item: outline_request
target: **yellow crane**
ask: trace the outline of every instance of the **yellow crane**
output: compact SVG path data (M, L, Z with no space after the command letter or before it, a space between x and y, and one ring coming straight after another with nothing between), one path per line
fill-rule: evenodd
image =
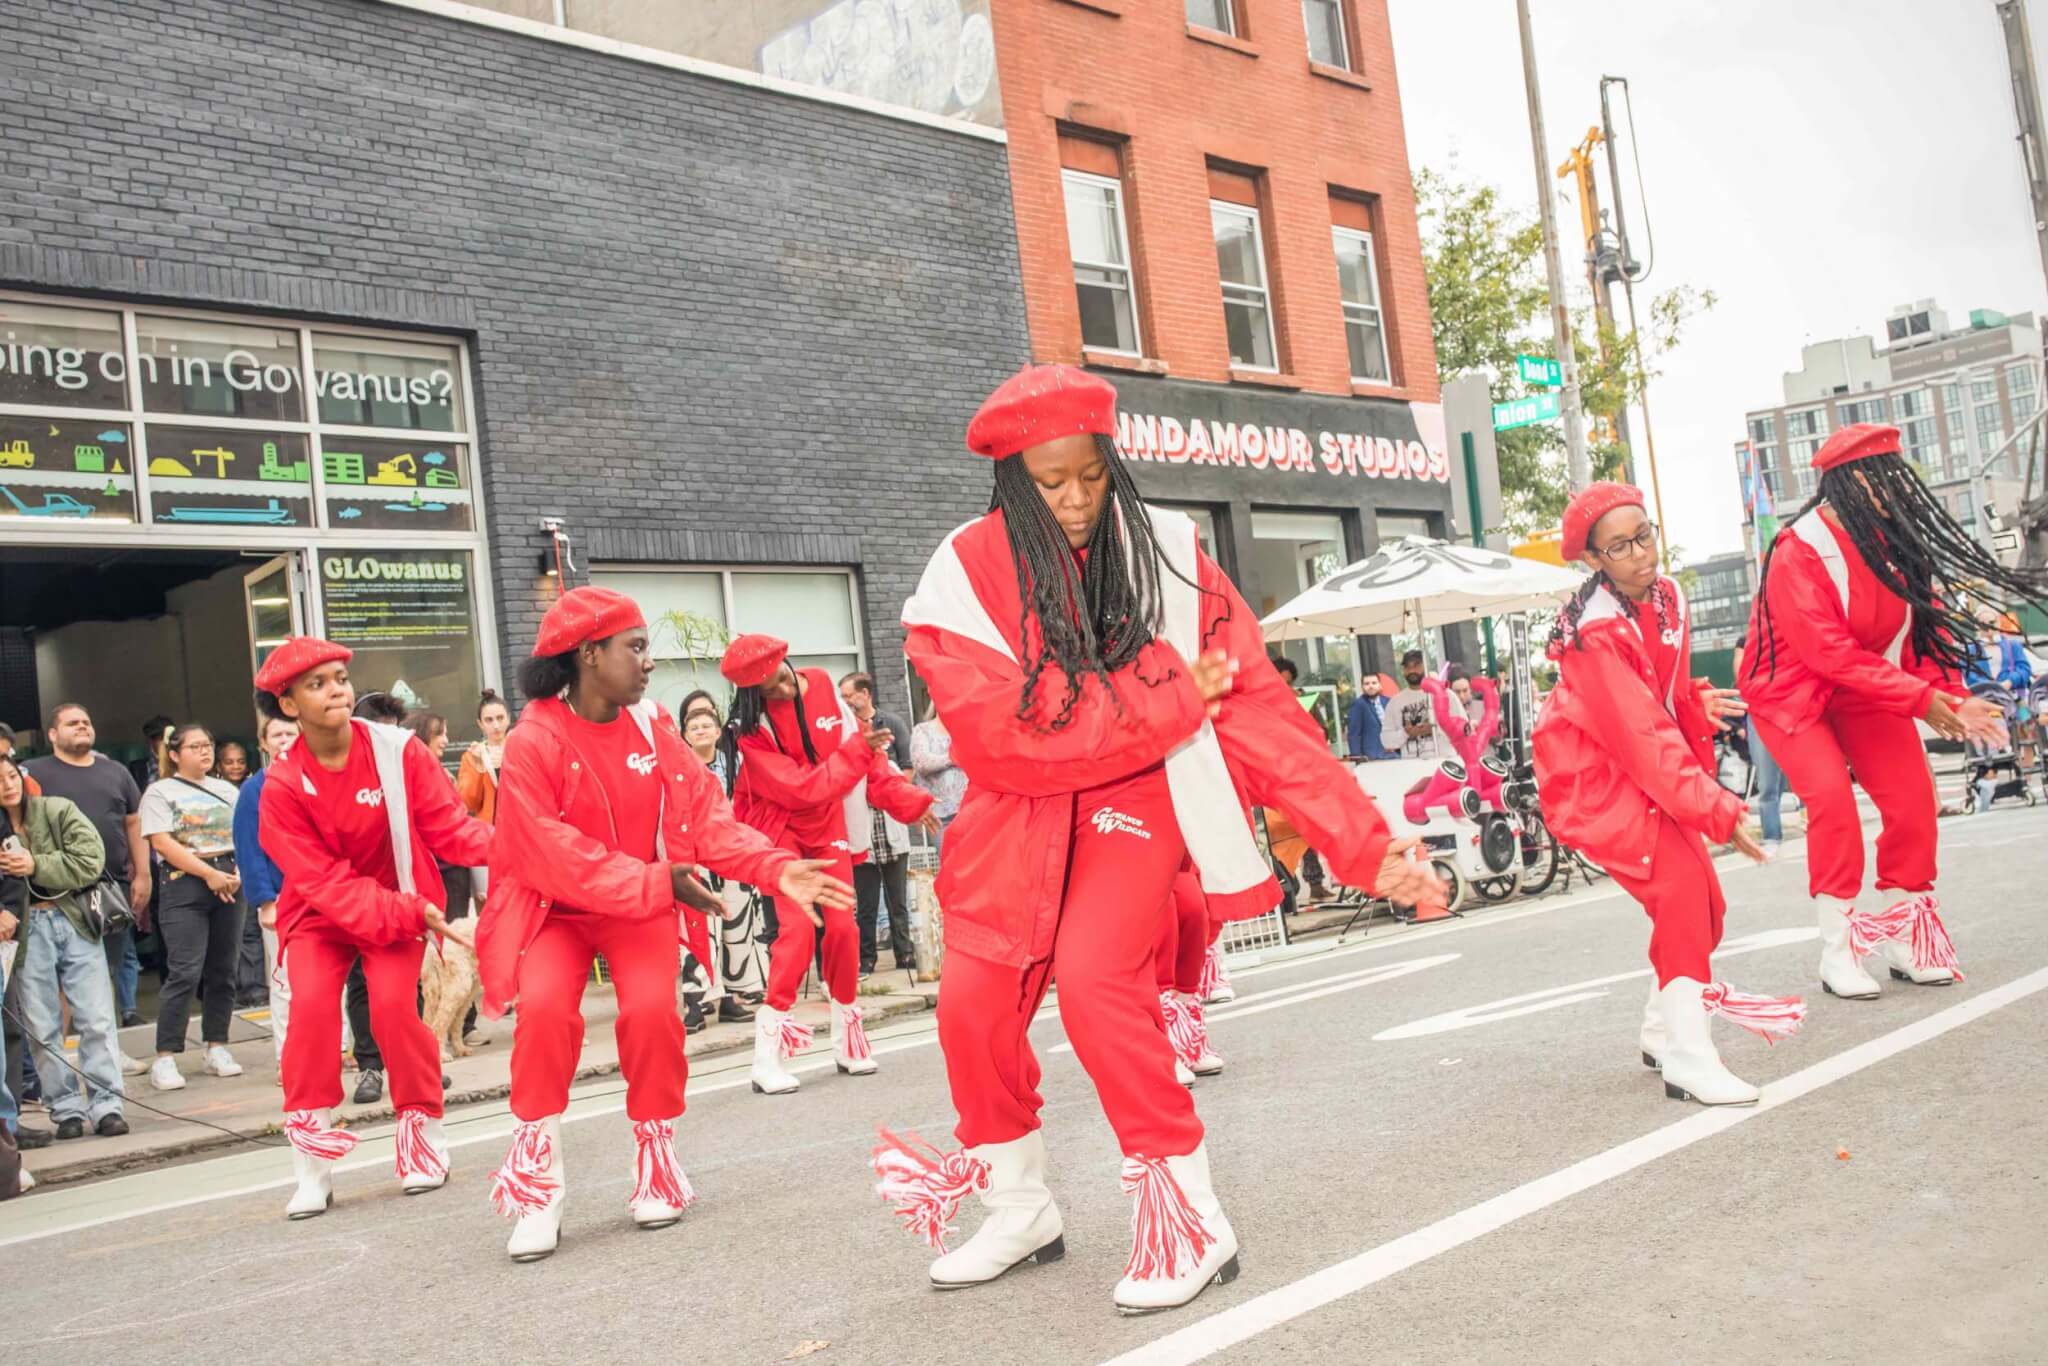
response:
M1557 171L1558 180L1575 180L1582 223L1582 240L1585 246L1587 274L1601 328L1600 338L1603 360L1611 360L1607 353L1606 337L1614 331L1610 278L1603 268L1601 258L1603 227L1599 208L1597 183L1593 158L1594 152L1605 140L1601 128L1590 126L1582 142L1570 150ZM1596 439L1610 445L1626 442L1611 417L1603 415L1596 418Z

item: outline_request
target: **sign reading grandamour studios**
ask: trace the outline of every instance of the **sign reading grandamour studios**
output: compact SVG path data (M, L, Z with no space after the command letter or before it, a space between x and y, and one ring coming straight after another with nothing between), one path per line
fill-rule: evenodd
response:
M1137 462L1235 467L1274 474L1313 475L1449 484L1451 471L1443 439L1442 408L1436 405L1326 400L1305 396L1271 398L1227 390L1227 401L1187 386L1153 391L1148 384L1125 382L1120 387L1117 445L1126 458ZM1153 399L1164 412L1134 411L1132 399L1141 407Z

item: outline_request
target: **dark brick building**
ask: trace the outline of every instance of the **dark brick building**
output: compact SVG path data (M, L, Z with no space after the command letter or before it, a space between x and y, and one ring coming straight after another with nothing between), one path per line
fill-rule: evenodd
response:
M872 666L893 706L903 704L898 610L933 544L985 503L987 470L961 453L961 430L978 399L1029 356L1005 149L986 118L891 112L884 102L798 91L752 73L633 54L434 0L0 0L0 199L0 554L10 722L34 720L19 673L28 650L45 705L85 690L107 712L128 702L90 684L137 634L91 640L77 617L141 621L240 597L259 650L295 603L303 626L355 624L369 685L403 682L466 728L479 674L507 679L553 590L547 517L563 518L574 578L635 574L651 612L673 609L671 692L687 682L704 625L782 630L819 661ZM183 679L129 709L195 715L237 730L251 661L185 622ZM992 72L965 93L994 108Z

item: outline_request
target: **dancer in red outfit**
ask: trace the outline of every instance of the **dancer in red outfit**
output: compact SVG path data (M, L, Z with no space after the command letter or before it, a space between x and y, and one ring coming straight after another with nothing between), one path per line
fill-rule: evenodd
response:
M1651 918L1652 989L1639 1041L1645 1066L1661 1067L1667 1096L1711 1105L1756 1103L1759 1092L1727 1071L1711 1041L1708 1016L1719 1013L1773 1041L1797 1029L1803 1003L1742 995L1713 980L1710 959L1721 939L1726 903L1703 836L1762 861L1764 852L1741 823L1744 802L1714 779L1712 734L1743 709L1737 697L1690 678L1689 609L1679 585L1658 573L1657 532L1646 516L1641 490L1603 481L1575 496L1563 519L1563 554L1586 561L1594 574L1561 614L1547 652L1562 674L1533 733L1534 760L1546 820L1558 836L1608 870Z
M261 843L284 875L276 922L281 965L297 1008L281 1057L281 1078L298 1183L286 1211L292 1220L317 1216L331 1207L333 1163L353 1148L357 1138L333 1124L339 1102L340 1001L346 978L359 957L365 966L372 1026L384 1056L398 1121L397 1171L407 1195L437 1189L447 1179L449 1150L440 1126L443 1107L439 1049L417 1010L417 986L427 930L468 942L464 931L448 927L436 859L466 867L486 861L493 830L469 815L438 764L411 731L350 718L355 698L346 667L352 651L331 642L298 636L277 647L256 674L256 703L263 715L297 721L301 735L274 763L261 798Z
M1779 534L1767 558L1752 611L1741 685L1761 737L1807 809L1809 887L1823 939L1819 975L1828 994L1853 999L1875 998L1880 988L1859 959L1880 953L1895 979L1944 986L1961 977L1935 895L1937 801L1915 719L1947 739L1989 739L2003 734L2002 713L1989 700L1969 698L1959 680L1976 626L1956 593L1961 584L2036 599L2044 586L2038 576L2007 569L1952 520L1900 454L1900 433L1893 427L1857 423L1834 434L1814 456L1818 493ZM1852 774L1880 810L1876 886L1885 911L1857 910L1866 866L1861 825L1851 786Z
M772 636L742 635L730 644L721 663L723 675L737 686L727 730L720 740L734 784L733 804L739 818L791 853L826 861L836 878L850 882L854 863L866 860L874 805L896 819L935 833L931 794L914 786L888 763L886 732L865 731L824 671L794 668L785 662L789 646ZM788 1016L812 956L816 930L823 928L823 976L832 1004L832 1043L838 1071L863 1076L877 1071L857 1004L857 930L849 909L828 904L818 910L777 897L777 924L764 1005L758 1012L751 1085L757 1094L787 1094L799 1089L799 1080L781 1062L810 1043L809 1031Z
M978 1189L989 1215L971 1240L931 1265L933 1285L949 1289L992 1280L1023 1261L1052 1261L1064 1252L1061 1218L1047 1186L1037 1063L1026 1030L1055 975L1062 1023L1121 1143L1124 1189L1134 1197L1134 1248L1114 1303L1131 1314L1178 1306L1236 1271L1237 1242L1213 1189L1202 1127L1175 1071L1155 983L1155 954L1174 876L1191 855L1214 916L1264 912L1280 899L1233 788L1291 813L1344 881L1404 900L1441 900L1442 888L1397 843L1267 659L1256 617L1199 545L1186 516L1144 507L1113 443L1115 392L1105 381L1066 365L1023 370L987 399L967 431L969 448L995 460L993 511L948 536L905 609L906 648L928 686L971 786L948 835L939 882L948 949L938 1027L964 1152L944 1155L887 1134L875 1155L882 1195L937 1249L963 1196Z
M514 1261L538 1260L557 1248L565 1190L560 1120L583 1040L581 1000L595 954L605 956L618 997L617 1039L637 1149L631 1215L643 1229L675 1224L694 1197L675 1150L674 1128L685 1106L685 1034L675 995L680 963L678 914L715 907L716 901L690 874L698 864L804 902L853 905L852 887L826 875L824 863L796 860L735 820L716 781L686 748L658 704L641 700L654 665L641 612L631 598L586 586L564 594L549 611L518 681L530 701L507 742L501 766L490 892L477 931L484 1014L495 1018L517 1003L509 1104L519 1124L493 1190L494 1203L516 1223L507 1248Z
M1193 866L1185 861L1174 882L1155 957L1155 970L1163 1019L1175 1053L1176 1080L1189 1087L1197 1077L1219 1075L1225 1062L1211 1047L1206 1023L1204 978L1216 934L1220 932L1221 920L1212 929L1207 900Z

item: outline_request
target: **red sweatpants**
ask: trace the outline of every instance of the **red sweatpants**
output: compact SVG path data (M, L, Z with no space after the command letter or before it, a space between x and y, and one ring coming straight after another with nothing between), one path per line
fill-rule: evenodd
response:
M1862 786L1879 809L1881 823L1877 846L1877 889L1918 893L1932 890L1936 876L1937 799L1923 744L1914 721L1897 713L1881 711L1837 693L1814 724L1792 735L1758 717L1758 732L1807 810L1809 892L1854 902L1862 892L1865 869L1863 833L1851 781Z
M805 906L776 895L777 936L771 947L765 1004L778 1011L791 1009L817 944L816 929ZM858 935L854 912L820 905L815 908L824 920L822 975L832 1001L851 1005L856 999L858 964ZM851 855L841 848L805 849L784 845L803 859L833 859L830 875L850 884L853 880Z
M1624 872L1609 870L1617 883L1643 906L1653 925L1648 954L1660 988L1679 976L1705 983L1714 981L1709 958L1722 939L1726 901L1703 836L1685 829L1661 812L1649 879L1639 879Z
M630 919L588 913L552 911L520 962L509 1103L517 1119L531 1122L563 1112L585 1037L581 1001L595 955L602 953L612 976L618 1007L615 1029L621 1070L627 1085L626 1113L632 1121L672 1120L684 1112L687 1074L686 1033L675 995L681 960L677 922L673 913Z
M1056 974L1061 1021L1126 1156L1171 1157L1191 1153L1204 1137L1190 1094L1177 1082L1158 998L1155 961L1170 888L1185 852L1161 767L1076 795L1067 877L1051 959L1022 969L956 953L948 958L938 1015L939 1036L958 1119L955 1136L966 1147L1012 1141L1039 1127L1041 1068L1027 1038L1031 1019Z
M1207 916L1207 904L1196 873L1184 868L1174 879L1155 959L1158 991L1176 990L1190 995L1198 991L1207 948L1213 937Z
M419 1110L436 1119L443 1113L439 1047L419 1014L418 985L425 942L418 938L384 946L367 947L329 923L310 919L296 928L282 950L293 1009L280 1062L285 1111L322 1109L340 1105L341 998L346 980L358 956L363 962L368 991L371 1028L383 1056L392 1104L399 1110Z

